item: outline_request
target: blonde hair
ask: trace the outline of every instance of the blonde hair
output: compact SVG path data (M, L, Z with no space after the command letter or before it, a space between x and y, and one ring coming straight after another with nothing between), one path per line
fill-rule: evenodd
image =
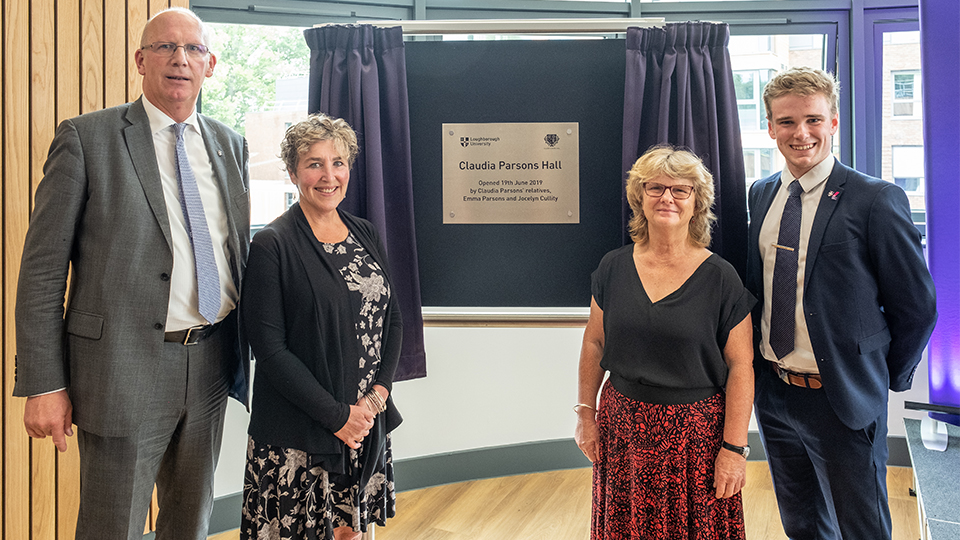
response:
M833 75L822 70L808 67L793 67L779 73L765 85L763 97L767 120L771 119L771 106L772 100L790 94L804 96L819 94L824 96L830 105L831 111L831 116L837 116L839 109L839 100L840 84Z
M676 179L692 180L695 201L694 212L689 224L689 237L691 242L699 247L709 246L711 239L711 225L717 219L711 209L714 202L714 189L713 178L700 159L690 151L676 148L670 145L658 145L650 149L637 160L629 172L626 187L626 193L633 215L629 223L629 228L632 240L636 243L643 244L649 240L649 235L647 219L643 212L644 184L660 176L665 176Z
M330 117L322 113L316 113L311 115L306 119L288 128L280 145L280 157L284 164L288 174L296 174L300 156L309 151L310 147L317 142L328 140L332 140L336 149L347 162L351 168L359 152L359 148L356 134L347 122L342 119Z

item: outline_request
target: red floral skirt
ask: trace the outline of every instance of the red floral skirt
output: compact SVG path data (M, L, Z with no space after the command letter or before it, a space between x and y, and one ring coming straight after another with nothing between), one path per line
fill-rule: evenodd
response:
M712 485L716 458L722 441L725 399L722 393L692 404L670 405L651 404L633 400L622 395L607 381L601 393L598 417L600 448L593 470L593 489L592 540L644 539L648 540L713 539L745 539L741 492L728 499L717 499Z

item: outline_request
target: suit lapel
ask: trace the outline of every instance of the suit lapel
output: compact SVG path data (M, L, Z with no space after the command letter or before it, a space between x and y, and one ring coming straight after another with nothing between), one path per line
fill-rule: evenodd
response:
M837 160L824 188L814 219L806 251L806 260L804 272L804 289L806 290L828 224L838 204L840 198L843 193L843 187L847 178L847 169Z
M752 208L750 218L753 225L751 228L750 240L755 246L758 245L760 229L780 185L780 177L781 173L777 173L775 177L762 186L760 193L757 194L757 198Z
M126 118L130 125L123 129L124 136L128 151L149 205L162 231L168 246L172 249L172 242L167 210L149 121L143 106L142 97L128 107Z
M239 290L240 285L238 281L241 275L236 255L240 252L239 240L233 232L237 230L233 212L234 208L230 186L231 182L242 183L241 179L230 179L228 169L225 164L224 152L218 132L202 115L198 114L197 117L206 149L219 190L227 216L228 230L232 233L227 235L230 249L230 261L235 284Z

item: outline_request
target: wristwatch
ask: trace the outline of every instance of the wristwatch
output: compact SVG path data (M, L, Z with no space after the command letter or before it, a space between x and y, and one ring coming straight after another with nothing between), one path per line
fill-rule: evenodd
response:
M748 458L750 451L750 445L740 446L736 446L723 441L722 444L722 448L736 453L741 455L745 458Z

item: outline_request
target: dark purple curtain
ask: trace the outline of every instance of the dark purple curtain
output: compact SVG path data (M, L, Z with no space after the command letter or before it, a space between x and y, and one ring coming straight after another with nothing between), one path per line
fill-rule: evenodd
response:
M392 282L400 304L403 321L403 349L396 380L424 377L426 372L419 278L414 222L410 132L404 45L401 27L378 28L368 25L334 25L304 30L304 35L311 52L308 111L321 112L346 120L356 131L361 150L353 169L348 194L341 207L351 213L369 220L377 227L385 244Z
M653 145L667 143L688 148L701 158L715 178L715 213L718 218L714 228L711 249L729 261L743 277L746 263L747 224L744 167L736 98L728 48L729 29L726 24L689 22L668 24L660 28L629 28L627 33L623 136L623 179L638 158ZM631 212L624 193L623 204L624 243L629 239L627 225Z
M938 321L928 346L929 402L935 404L960 406L960 380L956 375L960 369L960 244L960 124L960 95L956 92L960 85L960 35L956 32L960 25L960 5L956 1L934 0L920 0L919 6L922 80L926 218L928 264L936 286ZM960 416L935 413L930 416L960 425Z

